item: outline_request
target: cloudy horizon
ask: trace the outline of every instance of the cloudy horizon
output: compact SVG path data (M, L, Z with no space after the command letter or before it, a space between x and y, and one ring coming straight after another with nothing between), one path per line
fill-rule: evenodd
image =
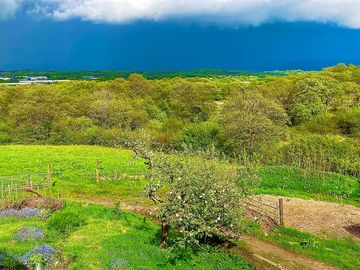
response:
M149 70L186 70L208 68L230 69L256 71L293 69L316 70L339 63L360 64L359 48L360 44L360 0L196 0L12 0L0 0L0 70L15 69L126 70L140 71Z
M252 0L167 0L0 0L0 18L4 20L14 17L18 13L49 19L61 21L77 19L99 23L111 23L120 24L143 20L162 21L177 18L183 18L215 24L238 26L257 26L270 22L302 22L332 23L339 26L360 29L360 1L356 0Z

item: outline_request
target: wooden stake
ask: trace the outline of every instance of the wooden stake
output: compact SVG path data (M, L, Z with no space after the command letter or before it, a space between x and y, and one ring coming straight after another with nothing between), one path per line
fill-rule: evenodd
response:
M283 198L280 198L279 201L279 212L280 226L284 226L284 207Z

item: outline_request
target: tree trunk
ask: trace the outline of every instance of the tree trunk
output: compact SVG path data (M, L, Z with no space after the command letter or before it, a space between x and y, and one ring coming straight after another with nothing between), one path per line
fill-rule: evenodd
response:
M166 249L168 246L168 242L170 227L169 225L163 223L162 226L161 230L162 234L162 238L160 246L162 249Z

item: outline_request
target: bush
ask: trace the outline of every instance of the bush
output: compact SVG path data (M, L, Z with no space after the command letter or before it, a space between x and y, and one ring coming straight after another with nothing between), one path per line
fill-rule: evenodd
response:
M60 233L68 233L77 229L82 226L86 225L86 218L80 214L75 212L76 211L69 211L65 210L65 211L58 212L49 218L48 223L48 227L55 230Z
M339 128L341 129L344 134L349 135L355 136L359 138L360 138L360 107L354 107L341 115L339 118L338 123Z
M220 128L218 124L214 122L205 122L201 123L192 124L185 126L178 137L174 140L172 144L175 148L180 150L183 145L191 146L194 150L203 149L207 149L218 145L220 141Z
M314 169L324 171L334 172L357 176L360 174L360 152L358 142L350 140L345 140L341 137L333 136L310 135L304 136L296 138L289 143L284 145L281 149L281 163L283 163L305 169Z
M227 101L223 110L223 118L222 122L225 138L224 143L228 152L238 155L243 153L252 154L258 153L264 148L268 149L270 145L275 144L285 137L287 132L286 125L288 122L288 117L283 107L279 104L258 94L250 93L241 94L235 95Z
M301 129L312 133L321 134L338 134L341 132L340 131L337 124L337 115L335 115L331 113L322 113L312 118L301 126Z

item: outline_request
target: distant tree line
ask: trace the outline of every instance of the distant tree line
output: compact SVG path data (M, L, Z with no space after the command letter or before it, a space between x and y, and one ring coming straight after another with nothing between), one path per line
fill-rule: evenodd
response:
M274 76L285 76L289 74L300 73L305 73L302 71L297 70L291 71L280 71L258 72L254 72L238 70L207 69L206 69L197 69L199 70L177 71L150 71L136 72L148 79L159 79L180 77L187 78L201 77L203 78L227 76L251 76L264 77L269 75ZM109 71L105 70L101 71L44 71L22 70L18 71L0 71L0 77L20 78L26 76L46 76L50 79L57 80L80 80L93 78L97 78L102 81L111 80L118 78L123 78L127 79L134 71Z
M285 164L328 171L340 172L352 175L359 175L360 167L360 67L339 65L319 72L304 73L298 72L290 73L285 76L233 76L181 78L180 77L149 80L139 74L132 74L126 79L120 78L103 82L89 81L78 81L47 85L0 86L0 144L19 143L83 144L113 146L122 146L127 142L149 137L153 148L182 150L189 147L195 150L213 148L241 162L250 160L267 164Z

